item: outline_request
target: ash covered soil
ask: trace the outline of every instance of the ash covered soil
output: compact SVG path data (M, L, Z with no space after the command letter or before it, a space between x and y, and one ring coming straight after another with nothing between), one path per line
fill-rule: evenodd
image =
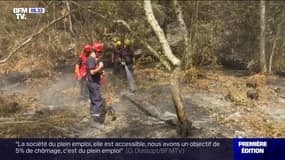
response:
M35 71L34 74L16 72L0 77L0 137L6 138L39 137L57 138L62 137L99 138L162 138L179 137L176 116L170 93L169 80L170 75L157 69L145 69L139 68L135 71L137 86L137 92L129 92L126 82L122 76L115 83L110 69L106 70L110 84L109 84L112 95L113 107L116 111L117 119L113 121L112 116L107 114L104 131L89 127L89 103L78 99L79 87L74 78L71 67L70 66L52 73L41 71ZM246 76L240 71L227 70L219 68L211 70L201 68L201 74L198 79L188 84L182 82L181 90L187 114L193 125L191 137L199 138L214 137L220 138L225 137L285 137L285 79L277 76L268 76L265 80L267 85L263 85L264 78L262 75ZM258 99L247 98L247 91L252 89L246 85L251 79L257 80L255 88L258 92ZM104 98L108 100L106 90L102 87Z

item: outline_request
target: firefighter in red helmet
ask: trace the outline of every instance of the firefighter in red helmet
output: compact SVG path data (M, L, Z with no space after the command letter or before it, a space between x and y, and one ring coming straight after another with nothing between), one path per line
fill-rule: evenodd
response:
M102 99L100 83L101 79L101 74L102 76L104 65L103 67L103 62L100 61L100 57L102 53L103 48L103 44L101 42L97 42L92 45L92 49L93 49L90 55L87 60L87 87L89 92L90 102L91 122L91 126L96 128L99 129L103 129L104 125L105 115L103 97Z
M92 46L90 45L85 45L82 52L81 52L79 57L77 58L75 66L75 78L79 81L80 87L80 99L83 100L87 99L88 97L88 93L86 81L87 75L87 64L86 66L87 59L90 54L92 50Z

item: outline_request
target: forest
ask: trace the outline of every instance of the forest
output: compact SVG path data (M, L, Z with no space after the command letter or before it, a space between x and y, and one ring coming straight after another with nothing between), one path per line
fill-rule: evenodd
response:
M45 0L41 1L0 1L0 103L0 138L20 138L24 137L45 138L77 137L82 138L164 138L175 137L216 138L249 137L285 137L285 131L285 21L285 1L206 1L124 0L116 1ZM111 113L106 115L105 130L98 130L89 126L90 114L90 104L88 100L83 101L79 99L80 86L74 75L74 65L85 45L96 42L103 42L102 59L109 84L101 87L104 101L112 100L112 105L107 105L116 111L116 119ZM120 40L124 44L126 39L130 40L130 45L134 53L135 60L134 77L130 80L126 75L125 70L122 66L119 75L114 75L112 71L114 66L111 60L116 41ZM45 13L27 13L25 19L18 19L13 8L44 7ZM135 83L136 92L130 91L131 83Z

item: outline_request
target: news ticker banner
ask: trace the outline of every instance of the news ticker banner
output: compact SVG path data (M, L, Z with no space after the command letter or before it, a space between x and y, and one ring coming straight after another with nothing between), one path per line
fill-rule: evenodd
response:
M99 160L101 159L116 160L181 160L197 159L202 160L271 160L285 160L285 139L0 139L0 159L7 160L90 160Z

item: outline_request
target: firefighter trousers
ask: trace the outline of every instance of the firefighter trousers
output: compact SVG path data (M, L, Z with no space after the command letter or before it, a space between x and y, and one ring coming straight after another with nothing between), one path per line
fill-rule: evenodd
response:
M103 123L105 118L104 108L104 104L103 99L101 93L100 85L99 83L87 81L87 87L89 92L90 102L90 109L91 117L92 117L94 121L98 122Z

